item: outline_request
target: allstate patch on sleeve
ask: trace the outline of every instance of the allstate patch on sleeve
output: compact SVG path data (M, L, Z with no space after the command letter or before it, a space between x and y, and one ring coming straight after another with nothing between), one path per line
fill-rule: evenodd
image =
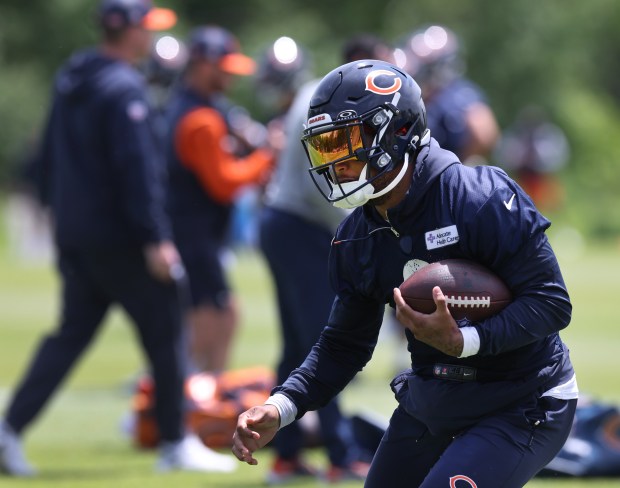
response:
M425 241L427 250L430 250L455 244L459 242L459 236L456 225L453 225L427 232L425 234Z

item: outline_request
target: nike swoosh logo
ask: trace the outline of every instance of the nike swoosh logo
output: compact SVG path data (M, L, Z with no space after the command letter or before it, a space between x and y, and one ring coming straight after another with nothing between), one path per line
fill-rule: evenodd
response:
M513 201L516 195L513 193L512 197L510 198L508 202L504 201L503 202L506 208L510 211L512 207Z

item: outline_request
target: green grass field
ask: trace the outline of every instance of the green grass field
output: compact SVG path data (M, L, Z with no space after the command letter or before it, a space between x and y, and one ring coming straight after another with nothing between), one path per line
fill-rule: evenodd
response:
M26 453L40 471L40 476L32 480L14 480L0 477L0 487L57 488L113 488L182 486L186 488L229 487L260 487L272 458L269 449L259 453L259 466L255 467L240 464L236 473L226 475L181 473L157 474L153 472L155 452L135 450L118 426L129 408L129 386L143 364L131 329L120 312L114 311L107 319L98 340L87 353L61 391L26 435ZM618 373L620 369L620 330L613 309L619 292L620 248L592 246L581 249L575 246L570 234L558 233L550 235L561 261L574 305L573 323L562 335L570 347L582 392L607 402L620 404ZM52 329L58 312L56 276L50 264L29 265L17 259L8 248L0 230L0 412L4 409L11 389L19 377L40 337ZM231 265L231 271L243 312L242 327L234 350L233 367L263 364L275 365L280 344L277 332L272 288L263 260L250 250L237 254ZM404 347L385 334L369 367L343 393L344 408L351 413L366 410L388 416L395 406L387 384ZM527 488L620 487L620 480L540 480L529 483ZM326 462L319 450L312 453L313 461L319 465ZM313 483L294 485L302 487L317 486ZM361 486L354 482L342 486Z

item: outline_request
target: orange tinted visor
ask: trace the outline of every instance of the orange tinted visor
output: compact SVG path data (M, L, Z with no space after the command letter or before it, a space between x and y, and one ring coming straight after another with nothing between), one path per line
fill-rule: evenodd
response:
M157 31L166 30L171 28L177 23L177 15L173 10L165 8L153 8L142 18L142 25L146 30Z
M229 53L222 57L219 62L219 66L224 72L235 75L245 76L252 75L256 70L256 62L251 58L241 53Z
M322 133L308 137L305 141L310 161L313 167L318 167L341 160L355 158L355 151L364 148L360 125L354 125Z

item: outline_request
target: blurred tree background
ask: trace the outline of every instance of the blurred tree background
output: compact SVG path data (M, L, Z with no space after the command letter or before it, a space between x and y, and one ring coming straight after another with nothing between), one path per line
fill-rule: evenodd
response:
M618 238L620 234L620 29L620 10L617 0L468 0L419 1L415 0L315 0L310 2L295 0L156 0L156 5L174 7L181 20L172 33L182 37L195 25L213 23L226 27L238 36L246 53L257 58L268 43L283 35L291 36L306 48L313 57L316 75L321 75L340 64L340 47L349 36L362 32L372 32L397 45L405 35L424 24L437 23L450 27L464 42L467 75L484 89L502 127L510 125L521 107L533 104L541 105L568 137L571 150L570 160L560 176L567 192L564 206L551 216L556 223L570 225L592 238ZM45 116L54 71L72 51L97 41L92 15L97 4L96 0L1 0L0 10L0 185L6 189L21 154L30 148ZM234 97L260 119L261 115L250 80L241 80L236 89Z

